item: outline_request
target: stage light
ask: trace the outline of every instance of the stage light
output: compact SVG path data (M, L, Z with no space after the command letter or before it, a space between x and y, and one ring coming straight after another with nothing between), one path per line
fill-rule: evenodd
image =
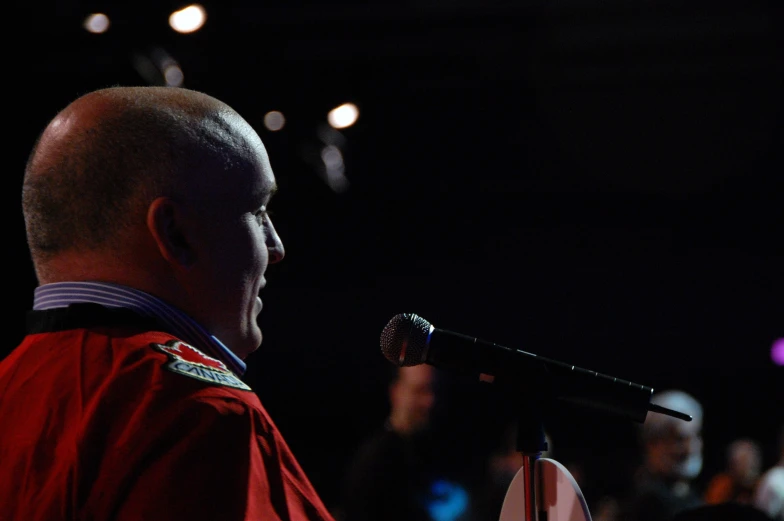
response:
M351 103L345 103L331 110L328 114L328 123L334 128L339 129L346 128L354 124L358 118L359 112L357 106Z
M784 366L784 338L780 338L773 342L771 349L771 358L773 362L777 365Z
M271 131L279 131L284 127L285 123L285 118L281 112L277 111L269 111L264 117L264 124L267 129Z
M182 33L191 33L200 29L204 24L206 20L206 11L200 4L194 4L174 12L169 16L169 25L176 31Z
M83 23L83 27L89 32L96 34L104 33L108 30L110 23L108 16L102 13L93 13L88 16Z

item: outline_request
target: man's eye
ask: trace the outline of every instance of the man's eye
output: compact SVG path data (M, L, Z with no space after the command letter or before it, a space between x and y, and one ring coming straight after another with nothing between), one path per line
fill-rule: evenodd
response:
M269 218L271 215L271 211L270 211L265 208L260 208L262 209L257 210L254 214L259 224L262 224L265 219L265 218Z

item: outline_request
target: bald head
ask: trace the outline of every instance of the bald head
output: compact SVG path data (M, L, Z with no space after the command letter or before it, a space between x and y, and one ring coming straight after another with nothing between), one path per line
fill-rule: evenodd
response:
M60 111L42 133L28 161L23 188L23 208L30 249L39 285L61 282L105 282L129 287L151 294L188 315L242 358L259 347L262 336L257 320L262 308L260 293L266 283L266 268L284 258L283 246L267 209L277 185L265 148L253 128L229 106L213 97L186 89L165 87L114 87L85 94Z
M688 481L697 477L702 468L702 441L703 407L697 399L684 391L675 389L657 393L652 396L651 402L692 416L692 421L685 421L666 415L649 413L641 429L642 440L645 451L646 465L652 473L676 480Z
M151 201L160 196L178 197L221 188L216 173L245 168L256 159L251 150L263 149L257 136L250 126L226 104L205 94L185 89L165 87L114 87L91 92L77 99L56 115L40 136L28 160L23 187L23 207L29 246L39 279L80 278L74 274L54 275L49 268L54 259L63 254L106 252L122 256L124 248L134 246L134 233L144 226L145 214Z

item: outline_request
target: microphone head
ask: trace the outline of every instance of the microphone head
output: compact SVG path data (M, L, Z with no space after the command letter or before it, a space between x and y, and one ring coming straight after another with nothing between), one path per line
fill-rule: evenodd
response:
M388 360L398 366L411 366L425 363L429 335L434 327L426 320L414 314L405 313L394 316L384 328L381 335L381 351Z

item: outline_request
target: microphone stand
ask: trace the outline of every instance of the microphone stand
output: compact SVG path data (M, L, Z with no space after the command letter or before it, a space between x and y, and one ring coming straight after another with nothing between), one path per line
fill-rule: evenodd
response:
M545 494L545 462L552 473L555 460L539 461L542 453L548 449L545 433L544 421L545 413L552 409L556 396L553 380L545 367L541 365L532 367L522 383L518 382L511 383L495 377L489 380L508 388L516 398L517 425L516 448L523 458L522 465L519 474L522 479L524 521L548 521L548 507L555 505L555 497L550 490ZM647 411L666 415L686 421L692 421L690 415L651 403L647 403ZM572 486L582 504L584 519L590 521L591 518L578 484L572 480ZM644 413L639 421L644 421ZM568 472L565 468L558 472Z
M524 521L548 521L549 509L556 506L554 502L558 496L558 486L553 479L557 473L569 472L553 460L540 461L541 454L549 449L545 433L545 415L553 410L556 399L556 382L544 364L533 364L522 380L512 381L494 377L493 382L499 384L514 396L513 404L515 408L517 424L516 449L522 456L522 466L518 473L522 486L511 484L508 493L519 494L522 489ZM591 517L578 486L570 476L576 499L580 497L585 521L590 521ZM510 514L503 514L502 519L511 520ZM556 487L552 490L546 490L546 487ZM516 512L520 513L519 506ZM515 512L513 507L510 512Z
M544 414L554 399L552 378L544 364L533 364L523 382L512 382L503 378L493 378L494 384L504 387L515 397L514 403L517 415L516 449L522 456L522 469L525 521L547 521L548 514L545 502L543 474L538 463L542 453L548 450L545 433Z
M547 513L544 507L544 483L537 471L537 463L542 453L548 449L545 434L541 403L534 399L523 399L518 411L516 447L523 457L522 473L524 489L524 503L525 521L547 521Z

